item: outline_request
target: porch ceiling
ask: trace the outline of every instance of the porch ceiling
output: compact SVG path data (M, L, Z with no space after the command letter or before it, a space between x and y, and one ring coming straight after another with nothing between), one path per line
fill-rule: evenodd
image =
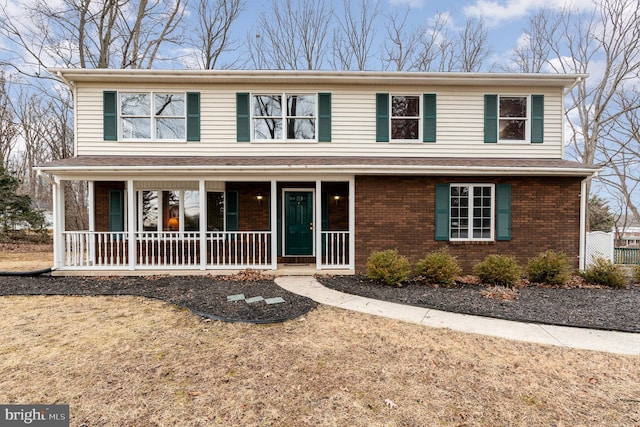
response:
M203 175L237 176L338 175L491 175L570 176L590 177L598 172L598 167L560 159L545 159L455 158L363 157L216 157L200 156L196 157L136 156L78 156L54 161L35 167L37 171L63 177L82 176L89 174L95 178L130 177L164 176L169 177Z

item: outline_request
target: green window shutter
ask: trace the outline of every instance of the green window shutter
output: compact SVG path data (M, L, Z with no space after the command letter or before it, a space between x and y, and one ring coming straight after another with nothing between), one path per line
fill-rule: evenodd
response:
M103 139L106 141L116 141L118 136L117 123L117 91L103 91Z
M511 184L496 184L495 190L496 192L496 240L503 241L511 240L510 232L511 230Z
M498 95L484 95L484 143L497 143L498 137L497 133L498 125Z
M385 93L377 93L376 96L376 142L389 142L389 94Z
M435 240L445 241L449 241L449 223L450 215L449 217L450 201L450 184L436 184L435 191Z
M239 231L238 199L238 191L232 190L226 192L226 231Z
M187 115L186 119L187 141L200 141L200 92L187 92L186 96L187 98Z
M423 142L436 142L436 94L423 94L423 110L424 114L423 121Z
M331 124L331 93L318 93L318 138L319 142L331 142Z
M544 95L531 95L531 143L543 143L544 125Z
M109 190L109 231L115 232L119 232L124 231L124 223L123 200L123 190Z
M237 138L237 142L250 142L251 138L250 131L250 93L236 93L236 111L237 115L236 120Z

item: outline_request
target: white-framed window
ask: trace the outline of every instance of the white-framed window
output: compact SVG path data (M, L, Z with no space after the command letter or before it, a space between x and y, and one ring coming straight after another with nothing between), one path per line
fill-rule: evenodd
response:
M418 95L390 95L390 102L391 103L390 110L391 112L390 117L391 141L421 141L421 100L422 96Z
M279 93L277 94L252 94L251 99L252 129L253 140L258 141L315 141L317 137L317 94L297 94Z
M200 231L200 217L202 210L200 206L199 191L195 190L139 190L138 195L138 230L152 232L172 231L177 232L193 232ZM225 231L225 202L224 191L206 191L207 231Z
M185 93L151 92L121 92L119 106L121 140L157 140L184 141L186 137L186 110Z
M520 141L525 142L529 140L530 114L530 107L529 96L498 95L498 133L499 141Z
M459 240L492 241L494 238L494 211L495 189L493 184L451 184L449 197L450 203L450 241Z

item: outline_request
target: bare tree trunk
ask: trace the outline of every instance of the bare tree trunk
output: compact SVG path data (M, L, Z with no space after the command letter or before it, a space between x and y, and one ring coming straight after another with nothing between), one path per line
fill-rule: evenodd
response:
M376 34L375 25L379 12L379 0L372 2L365 0L359 0L356 9L353 4L355 0L344 0L343 16L336 17L338 26L334 33L333 44L333 55L332 64L334 69L351 70L357 70L361 71L370 69L371 51Z
M191 42L197 52L198 56L197 60L200 67L206 69L215 69L222 54L227 51L234 49L234 43L230 38L231 27L239 16L244 11L245 6L242 0L198 0L195 10L198 18L198 27L194 32L194 36Z

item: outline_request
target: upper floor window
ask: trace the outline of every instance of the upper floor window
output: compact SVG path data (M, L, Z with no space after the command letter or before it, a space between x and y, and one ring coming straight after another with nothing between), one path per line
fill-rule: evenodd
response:
M120 93L120 100L121 139L126 140L143 140L147 139L168 140L186 140L186 106L184 93L147 93Z
M420 96L401 96L391 95L391 140L419 140L420 136Z
M528 114L528 98L524 96L499 96L499 139L507 141L523 141L527 140Z
M316 95L306 94L257 94L252 96L252 110L253 140L316 140Z
M513 142L521 142L544 143L544 95L540 94L522 95L507 95L485 94L484 99L484 143Z

